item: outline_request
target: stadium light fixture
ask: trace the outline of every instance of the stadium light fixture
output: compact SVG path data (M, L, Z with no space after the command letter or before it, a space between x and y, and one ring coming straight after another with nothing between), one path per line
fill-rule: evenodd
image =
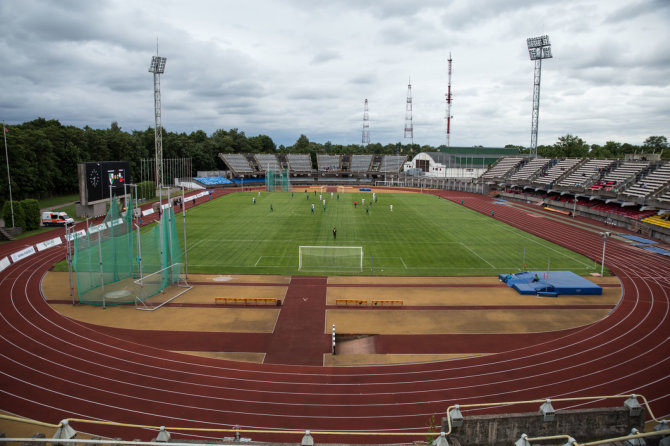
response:
M541 65L542 59L548 59L553 57L551 51L551 46L547 35L536 37L527 38L527 44L530 60L535 62L532 118L531 139L531 145L530 149L532 157L537 157L537 143L539 112L540 85L541 73Z
M151 63L148 71L157 74L163 74L164 72L166 61L166 57L154 56L152 56Z

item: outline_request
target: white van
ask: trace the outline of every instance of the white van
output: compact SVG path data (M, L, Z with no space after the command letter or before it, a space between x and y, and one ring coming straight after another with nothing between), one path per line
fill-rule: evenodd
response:
M52 212L43 212L42 215L41 221L44 226L63 226L67 225L74 224L74 220L70 217L64 212Z

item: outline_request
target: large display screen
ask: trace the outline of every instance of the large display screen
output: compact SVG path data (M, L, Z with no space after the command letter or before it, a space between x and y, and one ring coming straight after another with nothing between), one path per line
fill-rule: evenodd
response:
M91 162L85 163L86 179L87 201L92 202L109 198L110 194L110 184L113 196L122 195L124 192L124 184L131 183L130 174L129 162L125 161L104 161L102 162Z

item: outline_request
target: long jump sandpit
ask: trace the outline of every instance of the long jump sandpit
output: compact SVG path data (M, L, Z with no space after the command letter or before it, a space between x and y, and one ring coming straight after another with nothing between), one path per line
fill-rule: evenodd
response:
M337 354L324 353L318 360L323 366L341 366L422 362L453 359L487 354L486 339L491 335L491 342L503 335L521 338L576 329L603 319L614 309L621 297L621 288L617 277L588 277L604 288L601 296L560 296L556 299L520 295L493 277L385 277L339 276L310 284L309 278L299 281L286 276L245 275L189 275L191 290L156 311L138 311L133 304L106 307L72 304L67 273L49 272L41 284L46 301L59 313L115 336L141 343L161 337L159 347L183 353L237 361L265 362L267 350L283 348L276 338L286 325L300 323L306 313L323 321L313 325L318 333L304 332L305 341L328 345L334 324L339 338ZM480 345L467 352L466 340L457 352L425 352L446 336L469 336L479 340ZM280 306L220 305L215 298L263 298L282 302ZM395 350L382 347L398 339L407 346L396 345ZM213 338L224 340L216 344L209 341ZM171 336L180 340L171 345ZM373 306L373 302L384 302L379 306Z

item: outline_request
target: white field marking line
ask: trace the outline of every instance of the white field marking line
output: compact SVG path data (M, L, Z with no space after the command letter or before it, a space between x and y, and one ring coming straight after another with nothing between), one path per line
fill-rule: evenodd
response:
M399 259L402 264L404 269L423 269L420 267L416 267L408 268L406 264L401 256L389 256L381 257L383 256L374 257L377 259ZM398 267L389 266L386 268L392 269ZM439 270L439 267L432 267L434 268L438 268ZM364 266L365 269L368 266Z
M495 266L493 265L485 259L475 252L470 248L466 245L464 243L460 242L461 245L466 249L479 258L489 265L490 267L495 269Z
M594 269L594 267L583 262L577 259L559 251L554 248L547 246L548 249L555 252L560 255L564 256L583 265L588 269ZM521 234L516 233L510 229L503 227L502 229L506 230L506 231L514 233L515 235L523 238L539 245L543 245L541 243L528 237ZM553 243L546 240L543 240L549 243Z
M186 250L187 252L194 248L200 244L204 242L204 240L200 239L202 240L199 240L189 246L188 247Z
M636 289L637 288L637 284L635 283L633 283L633 285ZM638 293L638 299L639 297L639 291ZM641 325L641 323L640 323L636 325ZM648 336L650 336L648 335L646 336L644 337L646 338ZM606 342L608 343L612 342L610 341ZM667 312L667 307L666 309L666 314ZM565 346L561 347L564 348L565 348ZM377 375L375 374L373 373L373 375ZM667 301L667 296L666 299ZM173 361L176 362L178 361ZM618 326L618 323L617 324Z
M254 265L254 267L256 267L262 258L264 256L259 256L258 259Z

